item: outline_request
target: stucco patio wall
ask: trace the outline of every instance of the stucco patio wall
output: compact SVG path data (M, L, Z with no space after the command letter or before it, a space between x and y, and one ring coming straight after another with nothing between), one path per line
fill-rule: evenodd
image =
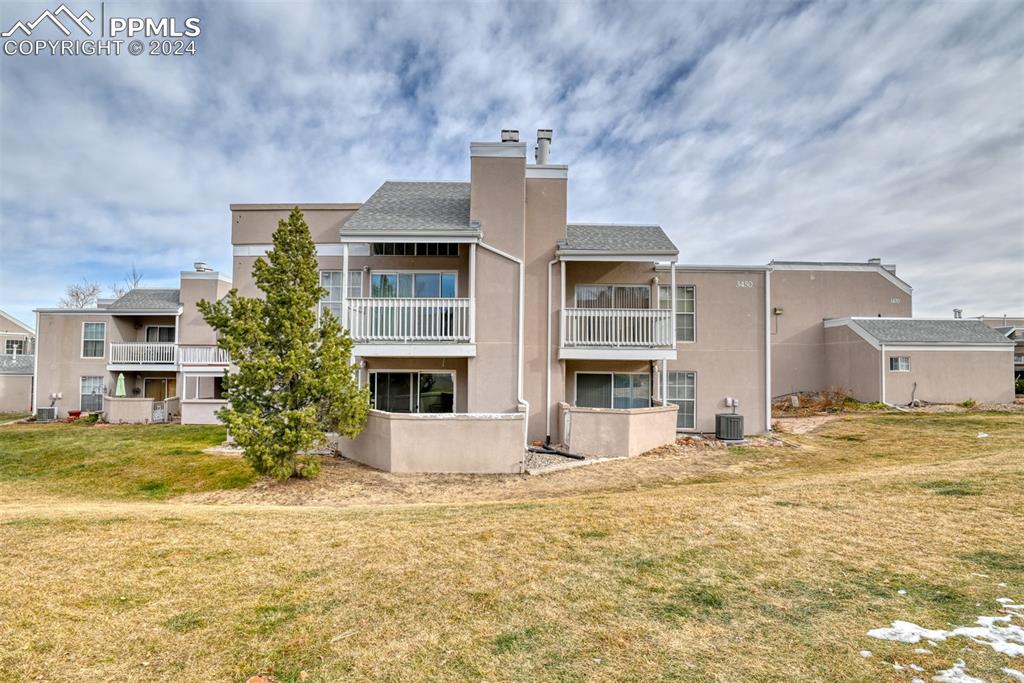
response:
M562 403L559 407L562 442L570 452L591 456L612 457L634 456L661 446L674 443L676 436L677 405L629 409L581 408Z

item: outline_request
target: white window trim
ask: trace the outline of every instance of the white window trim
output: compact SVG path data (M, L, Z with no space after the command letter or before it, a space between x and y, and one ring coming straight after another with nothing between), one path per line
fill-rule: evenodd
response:
M362 298L363 288L363 271L360 269L351 269L347 271L349 278L358 280L359 288L359 297L352 297L348 295L348 283L342 283L342 298L338 300L326 300L322 299L318 300L316 308L317 324L321 321L323 306L325 303L330 304L337 304L344 306L349 299L356 298ZM324 273L338 273L344 280L344 270L328 268L319 269L320 279L320 286L323 287L322 282ZM343 322L340 316L338 319L339 326Z
M79 391L79 402L78 400L79 411L86 412L82 405L82 399L84 395L82 391L83 380L87 378L96 378L100 379L100 390L99 395L101 398L99 411L102 411L102 399L104 395L104 388L105 384L103 375L84 375L79 377L79 381L78 385ZM88 411L92 413L96 411Z
M614 408L614 375L636 375L647 376L649 379L648 407L652 407L653 401L653 378L652 373L639 371L575 371L573 379L573 407L577 407L577 378L579 374L592 375L606 375L611 377L610 386L610 391L609 410L628 410L621 408Z
M27 345L25 340L21 339L5 339L4 349L4 353L8 355L25 355L25 349ZM16 350L12 352L8 351L7 350L8 345L13 345L21 344L21 351Z
M182 383L180 399L182 403L197 404L225 404L228 400L223 398L219 399L208 399L194 398L190 399L186 398L188 387L188 383L190 379L195 379L197 383L196 388L198 394L198 382L201 378L210 377L215 379L222 375L199 374L189 373L188 374L182 373Z
M453 408L452 413L431 413L411 412L407 414L422 415L447 414L458 414L457 406L458 406L457 372L455 370L443 369L433 369L429 368L415 369L398 368L394 369L375 368L367 371L367 387L371 381L370 377L375 374L380 373L393 373L418 374L422 373L433 374L449 374L452 378ZM377 410L375 403L376 401L376 395L374 392L374 405L371 405L371 409ZM410 398L410 402L414 399L411 391Z
M669 373L675 372L677 373L692 374L694 378L694 397L692 400L694 409L693 412L693 426L688 428L677 428L676 431L680 433L695 433L699 430L697 429L698 419L698 382L699 380L697 372L692 370L669 370ZM673 399L670 397L666 398L670 403L673 401L688 401L692 399ZM667 383L668 379L666 376L665 380Z
M678 289L689 287L693 289L693 295L694 309L692 313L688 313L673 311L673 334L675 335L677 344L696 344L698 335L697 316L696 310L697 308L697 288L695 284L677 283L676 286L677 291L675 295L675 299L677 303L680 299ZM680 315L691 315L693 318L693 340L679 340L676 331L676 317ZM658 295L660 308L660 287L670 288L672 285L659 285L659 290Z
M653 296L657 296L658 292L656 290L652 296L651 292L651 285L643 283L598 283L594 282L588 283L575 283L573 293L573 307L579 309L581 308L579 304L579 288L584 287L609 287L613 288L612 297L614 303L614 288L621 287L647 289L651 304L655 304ZM614 309L617 310L657 310L656 307L645 309Z
M144 343L177 343L177 330L176 326L172 325L161 325L154 324L150 325L146 325L144 328ZM152 328L163 328L175 330L174 341L170 342L148 342L148 331Z
M417 297L372 297L373 278L374 275L405 274L439 274L437 275L451 274L455 276L455 299L459 299L459 273L457 270L445 269L388 269L371 269L370 274L369 288L368 297L359 297L362 298L419 298ZM444 297L426 297L429 298L446 298Z
M900 356L894 355L889 357L889 372L907 373L911 372L912 366L910 356ZM900 369L898 365L902 365L898 361L905 358L907 361L907 365L906 369ZM897 360L897 368L893 370L893 361Z
M80 359L89 360L105 360L107 356L107 323L104 321L83 321L81 326L80 335L80 343L79 347L80 353ZM103 326L103 338L100 340L87 340L90 341L101 341L101 346L102 352L100 356L84 356L84 346L86 339L84 335L85 324L98 324Z

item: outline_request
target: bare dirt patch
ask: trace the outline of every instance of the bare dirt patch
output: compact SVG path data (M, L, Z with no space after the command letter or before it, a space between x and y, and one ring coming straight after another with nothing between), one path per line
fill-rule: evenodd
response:
M840 418L838 414L829 414L827 415L813 415L797 417L777 417L773 419L773 429L784 434L792 434L797 435L806 434L814 432L823 426Z
M357 506L445 504L556 497L587 492L610 491L673 483L710 476L734 476L756 468L769 467L783 444L778 439L758 438L741 447L727 447L715 441L682 439L676 444L651 451L635 458L626 458L537 476L519 475L399 474L382 472L342 458L328 457L323 459L320 477L310 480L290 480L282 482L264 479L243 489L215 491L183 496L177 500L183 503Z

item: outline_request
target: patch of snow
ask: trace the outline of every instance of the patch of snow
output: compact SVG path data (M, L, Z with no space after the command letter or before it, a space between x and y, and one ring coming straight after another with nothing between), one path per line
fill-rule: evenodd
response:
M907 595L907 591L905 589L901 589L896 592L900 595Z
M989 435L988 434L983 432L979 432L977 436L977 438L988 438Z
M989 575L980 573L972 572L972 575L975 576L983 578L989 578Z
M904 667L898 663L894 661L893 666L894 670L898 672L899 671L903 671Z
M911 683L925 683L924 679L918 678L920 677L915 677L911 679Z
M910 663L909 668L917 672L922 672L924 671L923 667L921 667L915 664L911 664Z
M860 654L860 656L864 658L868 658L872 657L872 652L867 650L861 650L859 654Z
M937 645L937 643L935 641L929 640L926 642L932 647L936 647Z
M890 627L869 630L867 635L879 639L914 644L925 638L931 646L954 637L966 637L978 644L987 646L998 652L1011 657L1024 656L1024 628L1013 623L1014 618L1024 620L1024 605L1019 605L1009 598L999 598L1003 611L1009 613L998 616L982 616L977 618L974 626L961 626L950 630L928 629L907 621L893 621Z
M916 654L932 654L931 650L930 650L923 648L918 648L914 650L915 655Z
M966 663L962 660L958 660L954 666L949 669L938 672L938 674L931 679L937 683L986 683L981 679L971 676L966 673Z
M1012 678L1024 683L1024 673L1014 669L1008 668L1003 668L1002 671L1006 674Z

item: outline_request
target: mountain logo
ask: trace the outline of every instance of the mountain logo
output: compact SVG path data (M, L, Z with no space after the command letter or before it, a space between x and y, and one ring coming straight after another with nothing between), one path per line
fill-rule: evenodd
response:
M76 26L88 36L92 36L92 31L83 21L93 22L96 18L87 10L77 17L63 2L57 9L52 11L48 9L44 11L33 21L27 23L19 20L8 30L0 34L5 38L13 36L19 30L28 38L37 27L47 19L51 22L66 36L71 36L71 30L57 17L62 14L64 19Z

